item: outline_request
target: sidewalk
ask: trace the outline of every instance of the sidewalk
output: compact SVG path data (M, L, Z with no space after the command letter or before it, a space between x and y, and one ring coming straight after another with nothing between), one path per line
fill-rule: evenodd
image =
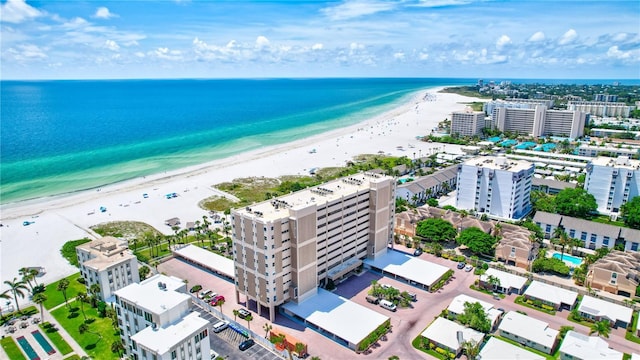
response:
M63 303L49 310L43 307L44 321L53 324L58 330L58 332L71 347L73 349L73 353L65 355L66 358L74 353L81 357L88 355L84 350L73 338L60 324L51 314L50 312L67 305ZM74 298L68 300L69 304L76 299Z

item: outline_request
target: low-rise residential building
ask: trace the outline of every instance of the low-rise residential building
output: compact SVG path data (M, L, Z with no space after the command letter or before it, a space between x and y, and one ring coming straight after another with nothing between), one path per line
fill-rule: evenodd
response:
M132 343L137 344L138 351L133 358L137 360L172 360L179 359L210 360L210 342L208 336L208 329L209 321L201 318L197 312L192 312L176 322L165 327L154 328L152 327L147 327L131 337Z
M640 230L600 223L578 218L558 214L541 211L537 211L534 216L533 220L542 230L546 239L551 239L556 228L561 226L570 238L576 238L582 241L582 247L594 250L604 247L613 248L618 244L624 244L625 250L636 251L640 248Z
M420 335L428 340L433 344L438 347L449 351L457 356L462 351L462 344L466 341L474 341L479 344L483 341L485 334L481 332L468 328L455 322L438 316Z
M532 180L532 184L531 191L541 191L547 194L554 195L558 194L562 190L569 188L576 188L577 183L572 183L551 179L547 179L534 177Z
M456 189L457 173L457 165L453 165L429 175L419 177L410 182L406 182L397 186L396 191L396 197L404 199L414 204L423 203L430 198L436 197L443 193Z
M115 292L115 305L121 339L124 345L127 356L137 360L144 359L163 359L185 359L190 358L186 354L192 354L192 358L208 358L210 347L206 324L192 316L188 317L191 313L191 298L186 289L186 283L178 278L159 274L139 283L134 283ZM142 341L142 346L138 346L138 340ZM194 340L198 335L199 341ZM175 333L180 330L179 336Z
M598 289L620 295L630 297L634 295L640 282L640 253L636 252L625 252L614 250L604 257L598 260L590 266L586 278L586 285L594 289Z
M597 211L603 214L617 214L621 212L621 207L633 198L640 195L640 160L633 160L626 156L620 156L616 159L605 157L598 157L592 160L586 167L586 177L584 185L585 190L594 196L597 204Z
M589 101L569 101L567 104L567 109L580 111L594 116L603 117L615 117L620 116L625 118L629 117L630 113L634 108L633 106L629 106L622 102Z
M639 152L637 148L629 148L621 146L620 147L612 145L608 146L602 146L583 144L578 147L578 155L582 156L593 157L597 157L606 154L610 156L624 156L633 157L637 156Z
M546 358L523 348L512 344L495 337L491 337L482 348L476 359L481 360L509 359L528 360L546 360Z
M535 258L538 252L539 243L532 240L533 234L526 228L502 222L499 236L501 237L496 247L495 254L498 261L503 261L509 265L514 265L521 268L528 269L531 263Z
M618 327L627 328L631 321L633 313L633 309L601 299L586 295L585 295L577 309L580 315L595 321L608 320L611 326L616 328Z
M523 293L528 279L522 276L517 275L495 269L496 268L488 268L484 274L480 275L479 282L480 286L493 291L508 294L514 293L520 295ZM497 284L493 284L491 280L493 278L497 279Z
M110 301L114 291L133 283L137 283L140 281L139 276L137 259L128 248L127 242L118 239L114 237L107 236L75 247L81 274L85 281L88 288L97 283L100 287L99 297L105 301Z
M525 298L532 300L538 300L545 304L553 307L557 310L564 309L572 310L576 304L578 293L534 280L528 287L524 294Z
M513 311L506 313L498 328L498 334L504 337L547 354L552 354L555 348L559 331L549 327L548 323L536 319Z
M453 299L447 309L449 313L449 315L454 317L464 313L465 303L479 303L484 310L492 326L492 330L496 326L500 318L503 313L503 311L495 309L493 304L489 303L473 297L464 294L460 294Z
M617 351L610 348L608 343L599 337L595 336L588 336L571 330L567 332L559 350L561 360L623 360L623 353Z

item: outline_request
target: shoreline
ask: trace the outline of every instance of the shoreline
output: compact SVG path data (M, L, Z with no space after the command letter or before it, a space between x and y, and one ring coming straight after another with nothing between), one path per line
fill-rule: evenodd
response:
M198 202L213 195L221 195L211 185L244 177L278 177L284 175L307 175L310 168L320 167L344 166L345 162L360 154L375 154L380 151L396 156L420 157L444 150L450 153L461 153L458 145L422 142L414 138L418 135L424 136L453 111L465 109L464 103L478 99L440 92L446 85L416 91L403 103L385 112L360 122L287 143L269 146L201 164L149 176L122 181L94 189L0 205L0 213L2 246L0 250L2 280L11 279L22 266L45 266L47 273L39 281L51 282L77 271L63 259L59 252L64 242L85 237L96 238L89 226L111 221L143 221L166 235L174 232L163 223L166 218L179 217L183 224L200 219L209 212L198 207ZM166 199L165 193L178 193L178 198ZM29 226L23 226L22 221L34 221ZM415 147L402 150L399 146L408 147L409 143ZM103 213L98 210L102 205L108 210Z

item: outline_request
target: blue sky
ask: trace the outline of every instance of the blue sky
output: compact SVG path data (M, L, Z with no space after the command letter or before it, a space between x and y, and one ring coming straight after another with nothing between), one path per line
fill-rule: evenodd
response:
M1 79L165 78L306 77L419 77L640 79L640 0L612 1L550 1L401 0L397 1L358 0L334 1L146 1L44 1L0 0L1 38Z

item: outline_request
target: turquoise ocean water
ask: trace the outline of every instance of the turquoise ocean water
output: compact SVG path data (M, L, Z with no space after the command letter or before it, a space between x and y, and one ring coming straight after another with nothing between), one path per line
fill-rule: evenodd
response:
M475 80L453 79L271 79L267 80L132 80L72 81L1 81L0 161L0 203L7 203L88 189L129 179L203 163L271 145L284 143L353 124L396 106L417 90L441 85L472 84Z

